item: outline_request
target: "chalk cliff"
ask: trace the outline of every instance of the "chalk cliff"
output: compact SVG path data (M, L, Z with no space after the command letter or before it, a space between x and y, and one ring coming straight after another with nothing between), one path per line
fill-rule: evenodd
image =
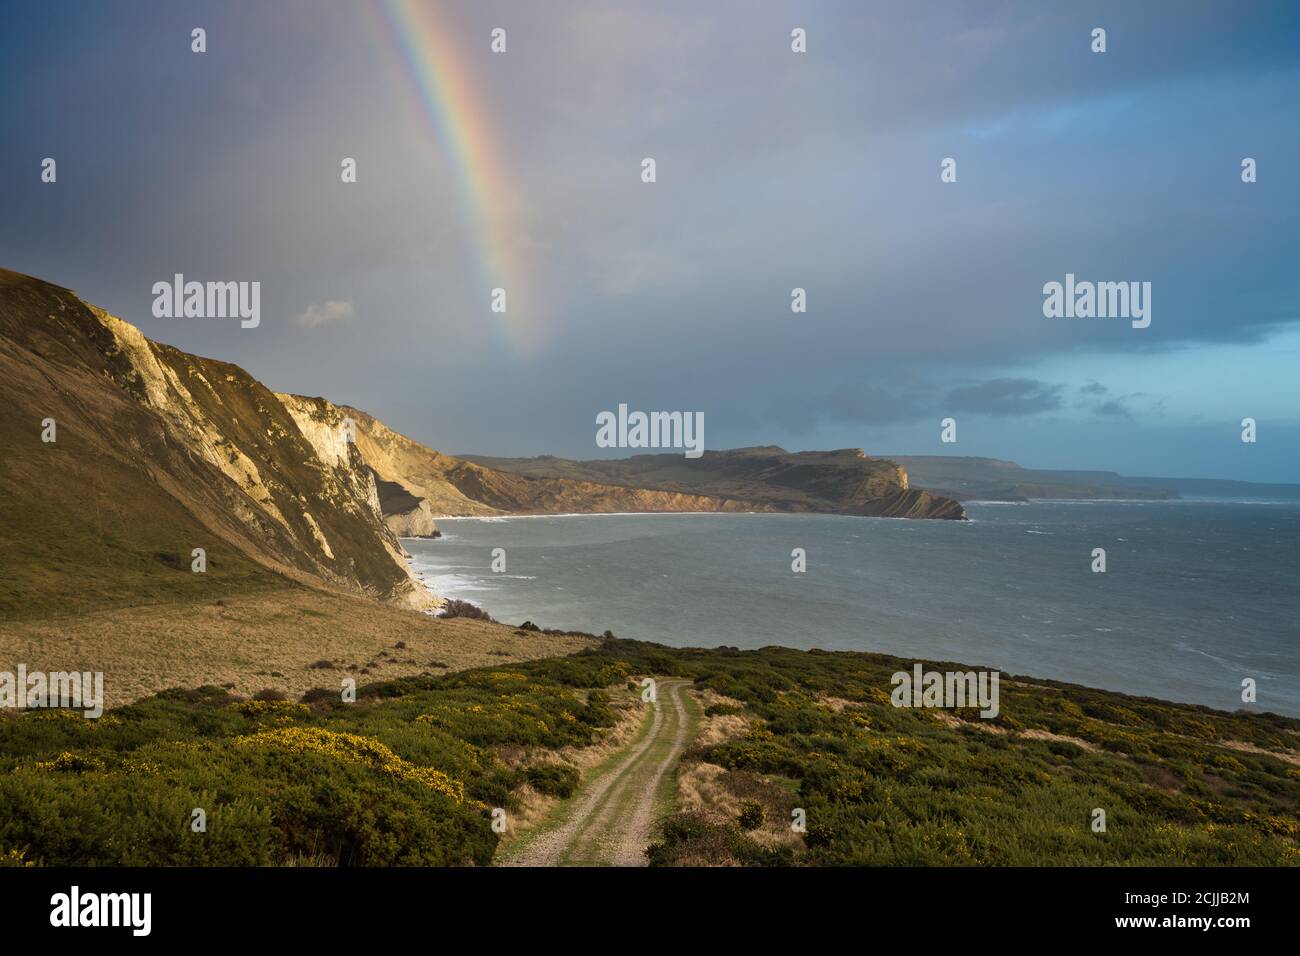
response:
M150 603L258 585L268 574L349 590L416 607L430 606L431 598L407 570L397 538L383 523L374 478L354 446L342 440L329 406L285 401L237 366L195 356L145 338L135 326L85 303L67 289L8 271L0 271L0 437L9 453L0 457L0 496L5 500L6 533L0 536L0 558L11 584L0 596L0 614L111 604ZM201 550L206 569L194 572L195 548Z

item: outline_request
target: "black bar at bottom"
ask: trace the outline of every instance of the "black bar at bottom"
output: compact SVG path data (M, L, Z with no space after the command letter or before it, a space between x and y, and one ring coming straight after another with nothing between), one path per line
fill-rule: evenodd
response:
M735 940L801 924L864 934L907 932L908 938L947 937L978 939L983 932L1054 931L1064 939L1105 935L1197 934L1226 942L1236 933L1262 929L1277 932L1290 923L1285 908L1295 884L1295 871L1283 869L1068 869L858 869L694 870L520 869L0 869L0 916L10 942L38 935L116 938L128 941L202 942L206 939L346 943L385 939L392 933L458 928L475 933L552 936L558 932L572 943L601 930L657 933L699 924ZM103 898L102 894L147 894L148 936L136 934L144 925L144 896ZM124 926L71 926L71 922L114 920ZM78 912L72 917L74 886Z

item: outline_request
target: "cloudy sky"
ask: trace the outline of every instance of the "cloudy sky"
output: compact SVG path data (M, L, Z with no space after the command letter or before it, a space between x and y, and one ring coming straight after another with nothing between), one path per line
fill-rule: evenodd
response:
M595 414L624 402L634 409L704 411L707 446L863 447L871 454L965 454L1011 458L1031 467L1108 468L1126 473L1300 481L1300 129L1300 6L1285 2L636 2L628 0L150 3L120 0L11 6L0 39L0 265L66 285L168 344L240 364L272 387L352 403L445 452L596 457ZM262 325L242 330L237 320L153 318L151 286L178 273L190 279L261 282ZM1082 280L1151 282L1151 323L1043 317L1043 285L1070 273ZM939 443L943 417L958 420L958 444ZM494 286L508 290L506 318L489 310ZM1258 420L1258 444L1240 442L1241 418ZM807 289L808 312L791 312L791 288ZM1241 182L1242 158L1257 160L1258 183ZM57 182L40 182L43 158L57 159ZM192 28L206 29L207 53L191 52ZM807 53L790 51L793 28L807 30ZM957 182L940 182L943 158L957 160ZM357 183L340 181L344 157L357 160ZM657 182L641 182L642 158L655 158ZM494 27L506 29L506 53L489 49ZM1093 28L1106 29L1106 53L1091 52Z

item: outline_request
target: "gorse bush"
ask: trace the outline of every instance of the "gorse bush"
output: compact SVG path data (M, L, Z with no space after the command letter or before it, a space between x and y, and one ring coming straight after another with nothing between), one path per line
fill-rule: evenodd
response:
M0 848L44 865L266 865L304 858L329 860L342 865L484 865L490 862L498 839L490 828L490 807L511 805L513 789L526 782L544 793L567 797L578 784L576 768L548 764L510 773L497 761L490 748L505 744L554 748L589 745L614 720L607 698L511 670L490 670L362 688L358 704L343 705L336 691L308 693L313 705L273 700L237 700L218 688L168 691L91 721L65 710L0 717ZM192 831L194 810L204 811L207 832Z
M714 824L695 814L680 813L669 816L661 826L662 838L646 850L647 859L651 866L710 866L736 864L747 866L776 866L789 865L794 862L794 852L790 847L766 848L734 826Z
M746 801L742 804L738 818L738 822L742 830L749 831L760 827L765 823L766 814L764 806L756 801Z
M469 602L456 599L449 599L438 613L438 617L449 618L464 618L494 622L487 611Z
M673 814L648 857L651 863L1031 865L1053 864L1292 865L1300 862L1300 771L1270 751L1294 749L1300 721L1273 715L1231 714L1026 678L1003 681L997 721L890 705L890 675L914 662L858 653L674 649L614 639L571 657L377 683L359 688L357 703L343 704L336 688L309 692L301 702L237 699L217 687L170 690L91 720L64 710L0 716L0 865L260 865L320 861L344 865L482 865L491 863L498 841L489 824L492 807L513 807L523 784L556 798L573 795L579 772L547 754L595 743L616 718L609 693L649 675L686 677L737 702L713 713L747 713L746 734L691 752L723 768L742 811L726 825ZM768 846L794 806L805 812L807 832L781 846ZM1094 808L1106 809L1107 832L1095 834L1088 825ZM194 832L194 810L203 810L206 830Z
M532 788L545 795L563 798L567 798L573 794L579 782L580 774L576 767L557 764L547 764L530 767L524 773L524 778Z

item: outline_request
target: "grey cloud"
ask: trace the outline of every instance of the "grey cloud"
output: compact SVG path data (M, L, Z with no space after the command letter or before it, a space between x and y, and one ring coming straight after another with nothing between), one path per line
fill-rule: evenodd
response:
M1140 416L1144 418L1164 415L1164 400L1148 393L1135 392L1100 401L1094 404L1082 406L1097 416L1105 418L1120 418L1132 420Z
M960 386L949 391L944 400L944 407L955 412L968 412L1002 417L1034 414L1058 409L1061 405L1062 385L1052 385L1030 378L998 378L974 385Z
M936 400L939 389L917 382L898 383L840 384L806 399L789 400L771 405L767 418L795 434L803 434L827 425L846 425L870 427L910 423L958 412L1003 417L1033 415L1061 408L1064 387L1026 378L997 378L950 389L941 400Z
M1123 402L1116 400L1109 400L1096 406L1095 410L1096 414L1107 417L1116 417L1131 418L1132 414L1130 410Z

